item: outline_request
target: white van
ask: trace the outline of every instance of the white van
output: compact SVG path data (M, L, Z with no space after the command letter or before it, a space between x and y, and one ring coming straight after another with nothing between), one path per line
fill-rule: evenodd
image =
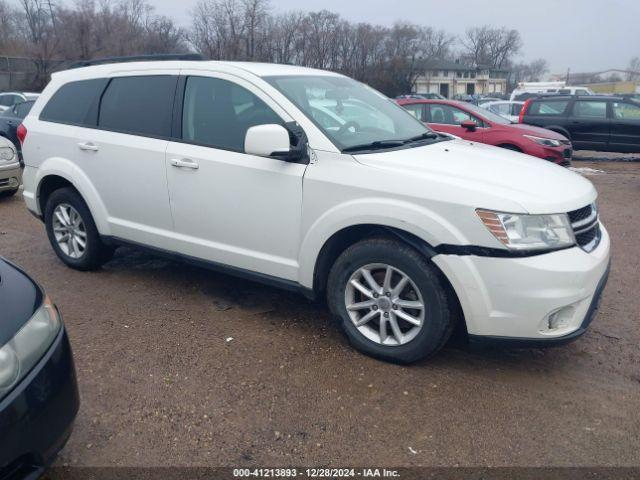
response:
M610 238L599 220L594 187L588 180L566 169L523 154L436 134L391 100L367 86L339 74L285 65L196 61L151 61L93 66L56 73L20 128L24 157L24 199L29 210L44 221L53 250L64 263L79 270L95 269L110 259L117 245L132 245L326 300L352 344L370 355L396 362L411 362L432 355L443 346L457 324L474 340L529 345L547 345L569 341L583 333L592 319L608 273Z
M590 89L586 87L576 86L566 86L566 82L521 82L513 92L511 93L510 100L519 100L523 94L548 94L571 95L594 95L594 92Z

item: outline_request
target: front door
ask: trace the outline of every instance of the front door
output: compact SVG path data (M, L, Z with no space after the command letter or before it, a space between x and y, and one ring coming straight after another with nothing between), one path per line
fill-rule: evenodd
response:
M607 100L583 100L581 99L574 102L569 119L569 132L575 149L588 150L606 150L609 141L610 121L607 111Z
M611 122L609 147L612 151L621 152L640 153L640 105L634 103L622 102L612 102L612 118Z
M441 95L446 98L449 98L449 84L447 83L441 83L439 88L440 90L440 95Z
M291 120L285 112L267 96L248 82L228 74L184 70L178 96L182 94L180 140L169 142L166 157L166 171L175 233L174 244L180 253L233 267L291 280L296 279L302 203L302 181L306 165L244 153L244 140L247 129L254 125L282 123Z

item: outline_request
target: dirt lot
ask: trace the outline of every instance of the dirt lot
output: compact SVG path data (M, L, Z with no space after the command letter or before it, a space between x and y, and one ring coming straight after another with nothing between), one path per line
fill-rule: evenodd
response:
M45 286L62 311L74 349L82 402L74 433L56 464L101 466L108 465L310 466L515 465L640 465L640 297L637 293L640 280L640 163L589 163L581 162L577 165L606 171L589 177L600 191L601 215L613 239L613 267L597 319L584 337L568 346L545 350L476 350L460 344L450 345L434 360L408 367L385 364L359 354L351 349L324 309L294 295L241 280L124 249L103 270L87 274L70 270L57 260L46 239L42 224L27 213L20 197L0 202L0 253L23 267Z

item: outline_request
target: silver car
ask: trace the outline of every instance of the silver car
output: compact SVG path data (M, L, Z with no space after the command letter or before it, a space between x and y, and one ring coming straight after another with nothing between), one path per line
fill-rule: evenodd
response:
M15 147L8 139L0 136L0 197L6 197L14 195L17 192L21 182L21 168Z

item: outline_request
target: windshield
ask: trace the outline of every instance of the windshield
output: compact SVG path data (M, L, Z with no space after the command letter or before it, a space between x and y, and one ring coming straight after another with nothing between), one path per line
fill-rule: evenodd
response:
M470 111L477 114L482 117L483 117L491 122L499 124L509 124L514 123L509 120L491 111L475 105L469 103L465 103L464 106Z
M388 98L361 83L346 77L327 75L301 75L299 76L282 76L266 77L265 80L275 87L311 119L332 141L340 150L353 149L375 143L391 147L418 137L428 136L432 131L409 113Z

